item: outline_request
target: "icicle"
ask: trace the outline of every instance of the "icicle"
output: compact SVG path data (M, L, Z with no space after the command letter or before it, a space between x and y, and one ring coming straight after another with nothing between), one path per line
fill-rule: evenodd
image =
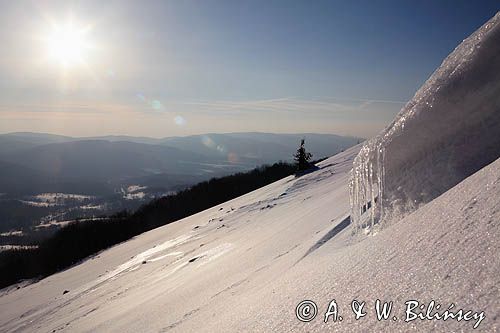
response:
M433 156L454 156L454 151L462 151L475 158L480 155L483 161L475 161L476 165L486 164L497 158L495 152L480 154L486 143L490 146L498 145L499 140L495 139L495 131L500 123L498 116L498 106L500 102L500 62L497 57L500 47L497 42L500 37L500 12L490 21L465 40L449 55L409 102L400 111L392 123L379 134L365 143L354 160L349 182L351 219L355 232L386 223L397 216L396 211L407 213L434 197L423 197L422 193L438 195L451 186L455 185L461 174L457 173L453 174L453 170L465 170L471 167L467 158L455 159L441 159ZM475 134L475 140L468 140L468 130ZM467 141L467 150L457 143ZM387 183L387 173L396 178ZM477 73L488 73L482 81ZM483 123L490 124L486 128Z
M371 203L370 213L371 221L371 227L372 229L375 223L375 213L376 209L375 196L375 184L373 180L373 165L371 162L369 165L369 177L370 189L371 199L370 197Z

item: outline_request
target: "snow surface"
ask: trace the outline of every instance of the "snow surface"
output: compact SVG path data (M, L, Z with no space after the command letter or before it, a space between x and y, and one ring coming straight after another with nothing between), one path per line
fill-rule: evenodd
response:
M12 230L14 231L10 231L1 233L0 234L1 237L18 236L23 236L23 231L21 230Z
M24 250L31 249L35 249L39 246L21 245L0 245L0 252L10 250Z
M434 298L447 306L451 302L465 308L485 312L486 317L477 330L490 332L498 329L500 309L498 286L500 273L499 238L500 159L401 221L379 232L376 236L354 237L349 223L348 174L359 147L354 147L319 164L319 170L299 178L288 177L243 196L166 226L145 233L105 251L83 263L33 284L3 290L0 299L0 331L50 332L54 330L72 332L187 332L192 332L353 331L435 331L471 330L473 322L440 321L410 322L378 322L371 310L365 320L354 321L349 304L354 299L365 300L371 309L375 299L394 300L396 315L402 315L404 300L415 299L427 302ZM299 322L295 316L295 307L303 299L315 300L320 310L318 318L308 323ZM335 297L345 321L324 323L321 318L327 304Z
M67 204L68 201L74 201L81 202L95 198L95 197L91 196L78 194L58 193L44 193L28 197L32 200L18 200L21 202L28 205L38 207L46 207L61 206Z
M359 229L370 228L377 222L388 223L399 220L422 205L428 202L476 171L500 157L500 12L457 47L417 92L385 130L365 144L355 161L352 178L350 182L351 212L352 219ZM367 204L373 208L367 210Z

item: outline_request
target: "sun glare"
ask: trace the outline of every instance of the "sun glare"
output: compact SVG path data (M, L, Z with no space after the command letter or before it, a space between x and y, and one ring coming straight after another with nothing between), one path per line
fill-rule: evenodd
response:
M56 61L64 67L69 67L85 63L87 54L90 47L87 38L88 29L75 26L72 22L64 25L54 25L46 38L48 50L50 58Z

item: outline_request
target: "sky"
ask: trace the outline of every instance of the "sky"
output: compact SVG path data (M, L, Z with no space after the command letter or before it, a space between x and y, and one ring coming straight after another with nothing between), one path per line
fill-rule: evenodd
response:
M171 1L0 1L0 133L23 131L53 133L73 136L122 135L165 137L218 132L330 133L366 137L373 136L385 127L452 50L464 39L500 10L499 1L295 1L291 0L239 1L235 0Z

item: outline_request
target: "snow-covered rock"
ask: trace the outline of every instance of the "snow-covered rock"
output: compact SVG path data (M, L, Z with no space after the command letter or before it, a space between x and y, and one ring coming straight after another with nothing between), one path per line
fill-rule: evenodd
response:
M417 92L385 130L365 144L356 158L350 183L351 217L358 229L368 228L378 221L385 222L396 221L428 202L476 171L500 157L500 12L458 46Z

